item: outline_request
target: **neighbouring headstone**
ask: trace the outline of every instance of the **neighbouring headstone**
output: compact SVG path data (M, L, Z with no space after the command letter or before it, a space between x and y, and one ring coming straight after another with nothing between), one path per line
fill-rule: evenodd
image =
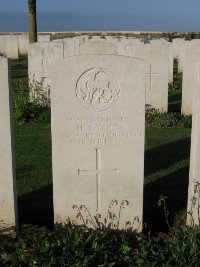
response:
M0 53L3 54L9 58L15 58L17 59L19 54L18 47L18 39L17 35L11 35L13 34L8 35L7 34L3 35L0 35Z
M169 42L165 39L164 38L160 38L160 39L151 40L150 43L151 44L161 44L166 45L167 49L169 54L168 55L169 62L168 67L169 68L168 71L168 83L174 82L173 81L173 71L174 55L173 46L171 42Z
M19 34L18 37L19 54L22 55L26 55L28 54L29 40L29 35L27 34ZM48 34L38 34L38 42L50 42L50 35Z
M30 84L36 83L40 83L43 88L43 89L46 94L48 99L50 99L50 89L51 81L49 77L49 67L50 63L53 58L62 58L63 56L63 43L51 42L40 42L42 43L37 43L29 45L28 60L28 69Z
M200 62L200 40L192 40L194 41L187 42L185 45L185 55L183 68L183 72L182 93L182 104L181 113L187 115L192 114L193 94L194 82L195 64L199 62Z
M96 40L80 48L80 55L72 56L51 62L52 93L51 97L52 119L52 150L53 172L54 212L54 223L65 223L68 218L73 223L80 224L84 223L93 228L97 221L107 226L111 223L111 228L141 230L143 203L144 150L145 108L145 68L143 60L124 56L118 56L113 48L101 40Z
M175 38L176 39L173 39L172 43L173 47L173 50L174 58L178 60L178 72L182 72L183 70L183 65L185 50L185 44L188 42L183 38Z
M36 41L41 42L50 42L51 37L50 34L38 34L38 40Z
M169 71L168 73L169 67L169 46L165 44L157 44L153 43L155 44L145 44L144 59L145 57L146 67L146 104L148 104L157 109L163 112L163 111L167 112L168 108L168 77Z
M193 108L192 127L191 144L190 163L189 184L188 191L187 220L187 224L191 226L195 225L200 225L200 167L199 169L200 163L200 134L199 136L200 128L200 62L195 64L195 72L194 93L195 97L193 99Z
M22 34L18 35L18 44L19 48L17 49L19 49L19 53L20 55L24 55L28 54L29 38L28 34Z
M17 217L17 203L16 194L15 165L13 137L13 129L12 106L12 95L10 69L9 71L8 59L0 56L0 224L6 224L6 226L18 226Z
M150 105L155 108L161 111L168 111L168 92L169 58L169 45L165 43L159 43L145 44L132 41L128 40L124 41L118 43L117 48L117 54L131 57L142 58L145 60L146 76L145 75L146 85L146 104Z

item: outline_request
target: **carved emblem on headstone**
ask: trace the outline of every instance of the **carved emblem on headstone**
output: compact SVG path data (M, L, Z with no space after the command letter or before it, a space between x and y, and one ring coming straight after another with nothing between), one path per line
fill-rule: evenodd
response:
M95 111L104 111L111 108L118 100L120 95L120 88L117 79L114 74L110 71L106 69L102 68L93 68L88 70L82 74L78 80L76 87L76 96L79 102L86 108Z

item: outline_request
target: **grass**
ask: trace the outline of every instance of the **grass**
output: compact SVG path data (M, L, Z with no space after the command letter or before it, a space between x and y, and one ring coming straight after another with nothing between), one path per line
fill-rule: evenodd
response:
M18 59L12 59L11 62L11 73L13 82L17 82L19 80L23 80L27 81L28 73L28 65L27 56L26 58L25 56Z
M182 92L182 73L178 73L178 60L175 59L174 61L174 65L173 76L174 77L173 82L170 87L171 87L169 91L168 100L168 111L171 112L181 112L181 108Z
M187 197L187 191L189 167L189 161L190 139L191 130L186 128L146 128L145 153L145 174L144 197L144 222L148 225L146 230L163 230L165 227L163 212L157 205L158 199L161 194L168 196L167 204L170 212L169 220L172 225L176 219L175 223L181 223L181 216L176 220L177 215L186 209ZM53 225L53 204L52 181L51 139L51 134L50 125L46 123L36 123L32 124L15 125L16 162L17 172L17 182L19 209L19 218L21 223L28 223L51 226ZM12 75L13 81L17 81L22 78L27 81L27 59L12 60ZM180 92L176 90L169 93L169 99L170 101L169 106L176 112L178 104L180 107Z
M24 124L22 125L15 125L15 143L16 149L17 183L19 206L19 218L21 223L29 223L52 226L53 221L53 211L52 188L52 171L51 148L51 139L50 124Z
M191 136L191 130L186 128L146 128L145 151L145 175L144 198L144 222L147 222L148 226L151 230L161 230L165 229L163 210L158 207L157 203L160 195L164 195L168 197L167 205L170 213L169 219L171 225L175 224L180 224L182 219L181 217L177 219L178 213L182 214L183 210L186 210L187 200L187 192L189 172L190 134Z

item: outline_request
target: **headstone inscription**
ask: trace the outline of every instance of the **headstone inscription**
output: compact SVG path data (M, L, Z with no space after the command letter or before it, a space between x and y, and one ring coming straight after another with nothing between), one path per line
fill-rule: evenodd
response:
M0 222L6 224L6 226L18 226L17 219L17 206L15 178L14 150L13 139L13 128L12 107L12 103L10 74L8 62L8 58L0 57Z
M143 60L134 58L116 55L114 48L111 52L111 46L101 42L98 49L98 41L96 40L80 49L80 55L73 56L58 60L54 60L51 64L52 93L51 97L52 117L52 142L54 209L54 223L64 223L68 218L74 223L86 223L88 227L93 227L96 219L106 225L112 222L112 227L120 229L129 228L141 230L143 202L144 142L145 108L145 68ZM114 54L102 54L102 48L109 51ZM93 54L89 54L91 48Z

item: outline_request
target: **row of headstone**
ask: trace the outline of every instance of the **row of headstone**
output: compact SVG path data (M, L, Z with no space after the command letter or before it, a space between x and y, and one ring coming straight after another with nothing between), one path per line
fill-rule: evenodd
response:
M97 43L87 43L80 47L81 53L69 56L52 59L49 66L49 74L52 90L51 95L52 107L52 154L53 176L54 212L55 223L65 223L68 218L74 223L86 223L90 228L94 223L110 225L114 228L129 228L140 231L142 226L144 163L145 102L145 83L146 65L145 60L131 56L116 54L115 44L106 42L101 44L100 49ZM0 177L0 220L10 224L17 224L17 209L14 159L11 91L8 62L6 58L0 58ZM188 197L188 217L187 222L190 226L194 223L199 224L199 199L198 182L200 182L199 171L199 135L200 119L199 115L200 107L200 66L196 63L194 109L191 152L189 192ZM92 49L93 54L87 53Z
M157 109L163 111L167 111L168 107L168 84L173 78L173 56L171 46L171 44L165 41L159 42L153 42L149 44L143 44L139 39L117 38L106 36L104 40L98 36L89 39L89 36L80 36L80 37L61 39L52 42L32 44L29 48L29 60L28 64L30 81L43 81L44 88L50 89L47 85L51 85L51 80L49 76L49 66L52 59L59 58L66 58L77 55L84 55L86 54L91 55L95 54L98 55L112 54L130 57L137 57L145 60L146 99L146 103ZM48 90L47 94L49 94Z
M18 55L23 55L28 54L29 38L28 34L4 34L0 35L0 53L1 55L5 55L6 57L11 58L17 59L20 56ZM38 42L49 42L50 40L50 35L44 34L38 34Z
M168 46L169 53L168 57L169 61L168 68L168 83L173 82L173 58L178 58L178 70L183 72L182 95L182 105L181 112L187 115L192 113L192 104L193 94L192 90L194 81L194 66L198 59L198 40L187 41L182 38L175 38L172 43L166 41L165 39L152 40L145 46L149 51L148 45L156 44L160 47L164 46ZM162 111L167 111L167 105L168 99L166 91L166 81L161 82L165 85L163 88L164 93L162 93L160 98L157 93L161 91L157 87L160 79L162 81L162 75L154 69L159 68L165 61L161 59L163 63L158 63L157 66L147 63L147 70L146 74L148 87L147 92L147 103ZM27 34L4 34L0 36L0 55L3 54L10 58L18 58L19 55L27 54L29 43ZM123 36L119 37L107 36L95 36L91 39L94 41L102 40L102 38L110 42L115 43L119 49L116 53L120 55L120 52L129 56L136 56L137 54L148 62L148 60L141 53L146 54L143 50L144 43L139 39ZM63 43L63 51L58 51L58 57L62 56L65 57L75 54L79 54L81 43L88 42L90 37L86 35L82 35L78 37L54 40L58 43ZM37 61L37 60L29 60L34 63L29 65L30 69L30 78L35 77L35 80L44 80L44 84L49 84L50 82L48 75L48 66L51 56L56 57L56 53L53 54L55 55L49 54L49 59L47 55L44 55L43 65L41 67ZM38 34L38 42L47 42L49 45L50 39L50 35L46 34ZM47 85L45 87L49 95L49 89ZM54 48L50 49L53 53ZM159 101L161 97L163 101ZM38 58L39 54L40 49L38 51ZM44 71L40 70L44 68ZM156 90L152 90L153 87Z

